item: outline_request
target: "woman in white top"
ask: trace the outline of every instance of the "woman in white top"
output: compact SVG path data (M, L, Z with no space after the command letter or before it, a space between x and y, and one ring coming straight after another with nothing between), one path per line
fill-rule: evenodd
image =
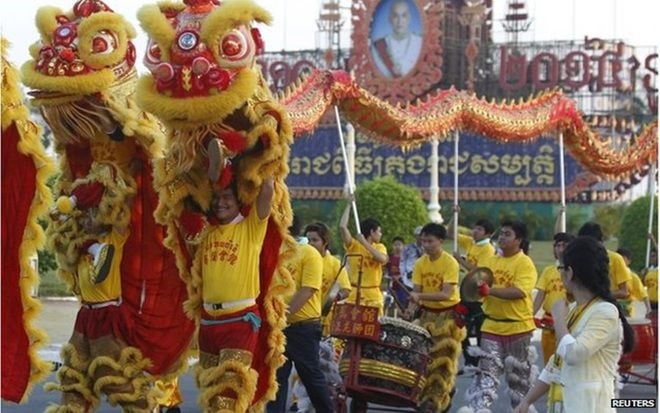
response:
M616 412L610 405L610 400L614 398L618 364L622 346L625 353L632 351L634 340L634 334L623 313L610 292L607 252L601 244L589 237L579 237L568 245L564 251L558 268L567 291L575 297L575 303L569 308L564 300L557 301L551 310L558 344L556 350L536 382L513 413L525 413L532 409L530 405L548 391L548 413L570 412L591 413Z

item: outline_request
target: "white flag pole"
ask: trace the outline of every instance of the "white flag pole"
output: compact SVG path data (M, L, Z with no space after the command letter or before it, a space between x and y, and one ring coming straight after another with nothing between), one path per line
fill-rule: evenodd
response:
M459 200L459 158L458 160L459 152L459 139L460 135L458 130L455 131L454 148L454 197L453 220L454 224L453 231L453 251L458 253L458 224L459 214L458 210Z
M360 223L358 215L358 211L354 197L355 188L353 180L349 169L349 165L343 133L341 126L341 120L339 114L338 107L335 105L334 107L337 126L340 140L341 148L344 164L346 178L348 185L349 193L352 197L352 207L357 233L361 233Z
M567 213L566 206L566 197L565 174L565 158L564 145L563 132L559 132L559 147L560 181L561 191L560 195L561 199L561 232L566 232L566 217Z
M655 215L654 211L655 207L655 198L656 186L655 179L656 169L656 165L652 163L649 173L648 177L649 181L648 191L651 198L650 203L649 219L648 232L649 234L653 233L653 220ZM647 238L647 245L646 252L645 267L648 268L650 264L651 240Z

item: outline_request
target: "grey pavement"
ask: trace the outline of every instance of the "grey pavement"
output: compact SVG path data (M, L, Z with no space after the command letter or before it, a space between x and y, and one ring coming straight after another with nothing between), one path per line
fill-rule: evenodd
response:
M37 320L37 324L46 331L50 339L50 344L43 349L40 353L43 359L55 361L59 360L59 349L70 337L78 306L77 301L42 300L43 307L40 315ZM56 402L60 396L55 393L47 393L43 391L43 383L36 385L27 404L19 405L3 402L0 411L8 413L34 413L43 411L48 404ZM180 383L184 402L181 408L183 413L196 413L201 412L195 401L198 393L191 374L187 373L181 378ZM621 393L622 398L657 398L657 386L653 385L631 384L626 384ZM457 390L450 413L456 412L463 403L464 394L473 379L463 374L457 378ZM503 383L499 392L500 396L493 408L493 412L500 413L510 412L509 400ZM109 406L105 401L97 411L101 413L118 412L121 408ZM634 370L647 377L652 377L651 366L636 366ZM369 405L369 412L397 411L395 409L379 406ZM656 409L618 409L618 412L648 412L657 411ZM545 400L535 403L539 413L546 413ZM533 337L533 341L540 355L540 333ZM54 374L51 374L47 381L54 381ZM542 368L542 359L536 363Z

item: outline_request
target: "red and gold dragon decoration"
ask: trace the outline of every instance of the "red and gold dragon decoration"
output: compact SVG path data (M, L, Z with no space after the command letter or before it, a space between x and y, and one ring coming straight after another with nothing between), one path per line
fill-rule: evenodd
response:
M603 177L618 178L640 170L657 161L658 126L656 121L646 126L628 149L622 152L612 150L581 116L574 101L559 91L544 92L527 100L516 103L503 103L489 102L466 92L453 89L440 91L412 104L394 106L378 98L360 87L345 71L316 71L293 84L279 96L279 100L285 107L290 117L295 135L304 135L314 130L327 110L333 105L337 105L346 119L372 139L388 145L402 147L413 147L435 139L445 140L450 137L450 132L457 130L475 133L500 142L524 143L545 135L562 132L567 149L587 170Z

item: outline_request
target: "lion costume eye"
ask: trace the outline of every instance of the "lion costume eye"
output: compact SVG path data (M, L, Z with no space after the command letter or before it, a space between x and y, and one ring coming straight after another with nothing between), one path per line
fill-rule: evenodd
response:
M219 54L222 58L231 62L241 61L252 54L252 48L250 43L244 32L240 30L233 30L221 38Z
M111 53L116 50L117 46L117 40L115 36L109 31L104 30L99 32L93 37L92 42L92 54L107 54Z

